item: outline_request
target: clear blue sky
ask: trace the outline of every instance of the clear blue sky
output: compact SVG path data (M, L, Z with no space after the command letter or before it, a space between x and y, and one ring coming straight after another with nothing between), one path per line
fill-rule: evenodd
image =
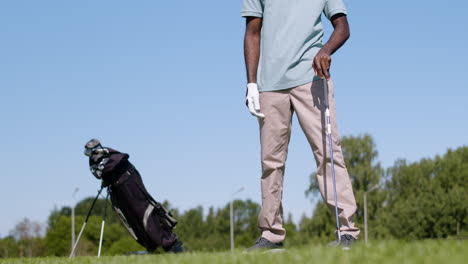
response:
M82 153L84 142L93 137L99 138L105 145L130 153L132 161L140 171L149 190L159 200L168 200L176 207L185 210L199 205L222 207L240 186L247 188L235 198L260 200L260 185L259 140L257 123L244 106L245 82L242 47L244 21L239 14L242 0L118 1L65 1L53 0L31 1L0 1L0 106L1 134L0 236L6 236L17 222L25 217L44 223L52 208L71 204L73 190L79 186L75 201L95 195L100 183L89 173L86 157ZM446 149L468 144L468 42L467 1L456 0L444 5L439 1L347 1L352 38L333 58L332 73L334 78L338 108L338 124L342 135L357 135L369 132L376 141L380 159L384 167L390 167L398 157L412 161L445 153ZM303 195L316 162L295 119L285 178L284 207L297 221L303 213L311 215L313 204Z

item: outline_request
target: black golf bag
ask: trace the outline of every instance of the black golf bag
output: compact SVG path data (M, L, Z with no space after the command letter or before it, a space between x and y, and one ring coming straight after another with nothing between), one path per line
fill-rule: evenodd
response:
M92 145L92 148L88 148L89 142L86 146L85 154L90 157L89 162L91 171L95 177L102 180L103 186L108 187L113 208L133 238L150 252L162 247L166 251L179 252L183 250L173 230L177 222L172 216L170 212L159 203L153 199L146 189L139 173L133 165L128 161L129 155L110 148L105 148L100 145L99 141L95 140L98 146Z

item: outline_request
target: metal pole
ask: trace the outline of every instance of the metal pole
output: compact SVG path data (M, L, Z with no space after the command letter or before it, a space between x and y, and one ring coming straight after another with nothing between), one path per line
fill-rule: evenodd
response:
M75 243L75 218L74 209L74 205L72 205L71 210L71 245L72 249Z
M230 242L231 252L234 251L234 223L233 206L233 196L243 191L245 187L241 187L240 189L235 192L231 195L230 204Z
M234 251L234 234L233 217L233 202L231 198L230 205L230 243L231 251Z
M368 242L368 237L367 220L367 192L365 192L364 195L364 225L365 241L366 246Z
M72 250L75 243L75 210L74 212L75 206L75 202L74 198L79 189L77 186L72 194L72 198L71 215L71 246ZM72 258L74 256L74 252L73 251L73 255Z
M379 188L380 187L379 185L375 185L367 191L365 192L364 193L364 225L365 241L365 245L367 245L368 241L368 234L367 217L367 194Z

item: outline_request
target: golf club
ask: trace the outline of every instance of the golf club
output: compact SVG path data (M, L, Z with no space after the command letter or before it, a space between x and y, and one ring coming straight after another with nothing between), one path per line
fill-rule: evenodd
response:
M337 227L338 245L341 243L340 225L338 211L337 193L336 188L336 182L334 166L333 149L332 138L330 114L329 105L329 97L328 99L329 93L328 82L326 78L323 78L324 88L324 94L326 110L325 111L326 120L327 132L326 131L328 137L330 154L331 166L334 195L335 209L335 214Z

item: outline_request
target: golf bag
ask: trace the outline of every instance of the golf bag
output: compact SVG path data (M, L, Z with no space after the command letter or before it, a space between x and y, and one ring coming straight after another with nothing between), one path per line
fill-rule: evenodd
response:
M85 147L85 153L89 157L89 163L91 171L95 177L102 180L103 186L107 186L113 208L133 238L150 252L162 247L166 251L181 252L183 250L173 230L177 223L168 210L154 199L148 192L143 184L141 176L135 167L128 161L129 155L110 148L105 148L100 145L99 141L95 140L91 140Z

